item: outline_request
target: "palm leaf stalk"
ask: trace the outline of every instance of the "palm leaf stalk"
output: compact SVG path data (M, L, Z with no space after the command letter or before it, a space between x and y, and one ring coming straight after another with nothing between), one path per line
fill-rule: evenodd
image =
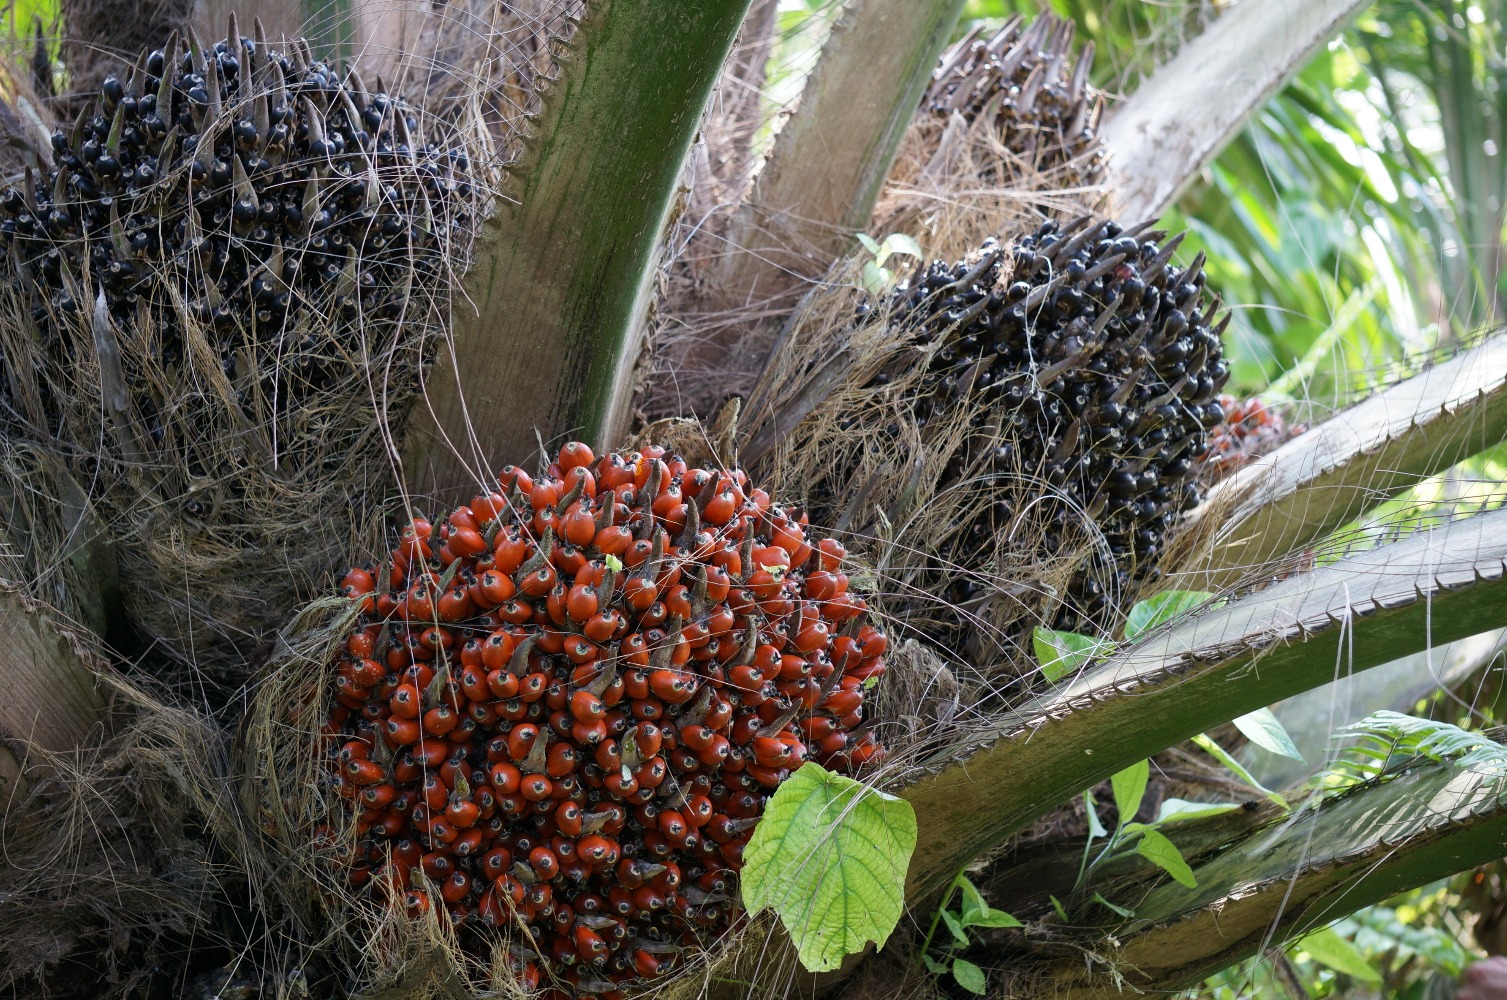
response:
M747 0L670 5L644 2L589 5L531 124L521 157L512 163L466 284L468 303L457 305L452 344L426 379L426 405L405 443L407 481L425 488L449 488L484 482L487 469L509 462L529 462L541 434L547 442L567 433L601 445L618 441L627 427L633 362L640 348L656 245L667 224L677 181L709 95L749 5Z
M1178 194L1245 124L1251 114L1299 70L1314 50L1327 42L1366 4L1365 0L1330 0L1316 4L1285 0L1281 6L1239 7L1217 21L1141 84L1131 98L1109 116L1102 134L1105 146L1114 152L1109 162L1107 184L1119 214L1129 219L1160 216ZM1252 68L1238 76L1236 89L1210 101L1206 82L1236 65Z

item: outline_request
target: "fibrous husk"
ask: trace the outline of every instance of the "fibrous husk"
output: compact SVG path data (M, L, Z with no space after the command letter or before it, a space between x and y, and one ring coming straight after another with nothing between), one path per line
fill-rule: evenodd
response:
M778 0L754 0L710 99L703 125L682 172L681 185L685 192L665 241L649 349L645 361L638 404L652 421L680 417L709 419L729 396L725 387L748 373L733 371L723 355L712 370L707 359L726 354L716 346L737 338L736 331L751 324L768 324L777 314L764 303L730 302L717 275L728 266L729 257L745 251L733 244L732 232L739 212L750 193L760 161L759 136L777 130L780 111L771 111L764 99L768 63L781 37ZM788 308L788 290L779 297Z
M454 122L474 119L481 123L505 162L514 156L531 114L537 112L544 85L557 74L559 56L583 10L585 0L462 0L436 5L418 0L407 0L376 12L377 23L370 28L362 60L370 62L397 92L407 94L432 117Z
M154 692L114 671L93 637L38 601L25 600L25 612L69 652L52 667L87 675L54 679L54 684L85 683L97 699L85 707L92 717L72 720L82 737L75 743L46 745L31 732L4 732L4 755L19 761L19 773L5 775L0 839L0 990L9 995L128 997L177 988L191 953L224 958L230 946L216 918L225 899L246 895L247 883L203 835L210 830L229 849L238 841L232 802L227 800L225 742L216 723L204 714L167 707ZM80 706L61 698L45 711L78 711ZM17 672L42 665L13 663Z
M360 519L395 493L394 446L422 370L445 328L455 273L465 265L485 184L475 132L425 119L410 106L316 60L300 42L279 53L263 39L242 38L232 22L231 37L211 50L173 46L146 58L131 79L105 82L99 102L53 139L54 167L4 194L0 237L9 276L0 292L3 422L8 434L58 458L109 528L117 547L126 613L154 650L228 685L238 681L294 606L323 582L364 526Z
M65 28L61 40L61 58L70 67L72 89L79 94L96 91L100 82L106 75L122 72L137 54L159 43L171 32L185 30L194 15L195 0L141 0L137 3L124 4L111 0L61 0L59 5Z

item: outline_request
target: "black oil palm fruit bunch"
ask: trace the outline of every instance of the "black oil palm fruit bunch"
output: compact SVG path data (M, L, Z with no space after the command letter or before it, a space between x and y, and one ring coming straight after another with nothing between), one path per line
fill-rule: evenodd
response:
M977 28L944 53L923 104L924 111L943 120L959 113L970 124L982 120L992 124L1002 145L1025 166L1054 176L1053 188L1094 185L1102 178L1104 156L1098 144L1097 131L1103 104L1102 97L1087 84L1095 50L1090 42L1074 62L1071 52L1074 23L1044 15L1025 27L1023 18L1015 16L989 37Z
M302 41L271 48L258 24L253 37L241 36L232 17L227 37L211 47L177 40L145 55L124 80L107 76L92 107L52 136L52 165L0 194L0 245L7 274L0 286L0 427L67 457L73 477L106 495L95 503L116 537L127 612L141 635L172 656L234 679L247 651L265 641L350 544L353 512L370 509L393 489L385 438L398 433L424 364L442 332L450 278L462 267L474 217L473 166L457 133L424 121L411 106L316 58Z
M916 424L965 419L971 430L945 471L940 489L962 478L1020 484L1013 496L1042 496L1041 509L1057 512L1031 544L1048 558L1068 549L1086 526L1093 545L1049 619L1057 628L1090 631L1112 628L1115 610L1136 588L1159 578L1158 559L1168 532L1201 498L1197 461L1208 449L1208 431L1224 418L1218 392L1228 376L1219 339L1229 314L1216 321L1220 303L1206 292L1201 254L1186 270L1170 263L1178 242L1144 225L1127 230L1114 223L1080 220L1061 228L1050 222L1010 246L990 241L964 262L935 262L895 292L896 321L926 353L925 371L912 398ZM1006 529L1018 511L1000 498L960 529L977 541ZM972 599L975 583L961 576L945 595L958 604Z
M149 54L134 81L105 78L97 105L52 137L54 168L0 196L0 248L14 252L16 275L36 293L30 310L45 342L62 352L69 348L56 320L96 306L79 295L86 287L101 295L113 322L154 340L155 362L172 367L190 356L184 324L201 324L233 384L249 367L261 374L264 390L301 394L352 375L355 323L346 344L313 335L305 318L393 318L411 290L412 263L441 269L444 257L424 254L468 220L454 209L469 195L465 157L418 143L413 109L383 93L369 94L356 76L342 77L299 42L286 54L234 33L211 49L173 44ZM155 401L138 391L132 401L154 437L160 438Z

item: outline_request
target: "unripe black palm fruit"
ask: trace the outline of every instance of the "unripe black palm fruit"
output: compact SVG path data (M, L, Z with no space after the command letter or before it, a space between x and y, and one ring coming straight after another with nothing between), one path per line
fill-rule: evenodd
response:
M1201 254L1186 270L1170 263L1180 237L1163 244L1164 233L1083 220L1061 229L1050 222L1008 247L990 240L973 258L952 265L937 261L896 292L897 325L927 350L926 373L912 402L918 424L963 410L979 433L955 453L942 482L964 475L1033 480L1061 512L1062 530L1047 529L1035 543L1050 557L1067 541L1071 521L1087 520L1103 541L1075 575L1052 622L1058 628L1088 631L1110 627L1116 606L1138 586L1158 579L1163 540L1182 514L1201 500L1196 461L1208 448L1208 431L1224 418L1218 392L1228 376L1219 338L1228 317L1215 321L1220 303L1206 293ZM968 529L982 539L1016 512L982 510ZM964 601L972 594L958 591L948 596Z
M1050 177L1052 190L1094 186L1102 177L1104 157L1096 136L1103 103L1102 96L1087 85L1095 50L1090 42L1074 61L1071 54L1074 23L1047 15L1038 18L1027 27L1020 16L1012 18L989 37L977 28L944 53L922 106L924 111L941 120L958 113L969 125L983 121L992 125L997 139L1019 167Z

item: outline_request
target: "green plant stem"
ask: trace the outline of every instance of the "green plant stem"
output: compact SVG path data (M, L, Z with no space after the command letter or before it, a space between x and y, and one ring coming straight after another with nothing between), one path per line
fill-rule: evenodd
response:
M960 887L964 869L953 880L936 909L921 946L919 950L916 965L921 967L925 956L929 954L930 948L936 932L942 918L942 912L950 902L953 895Z

